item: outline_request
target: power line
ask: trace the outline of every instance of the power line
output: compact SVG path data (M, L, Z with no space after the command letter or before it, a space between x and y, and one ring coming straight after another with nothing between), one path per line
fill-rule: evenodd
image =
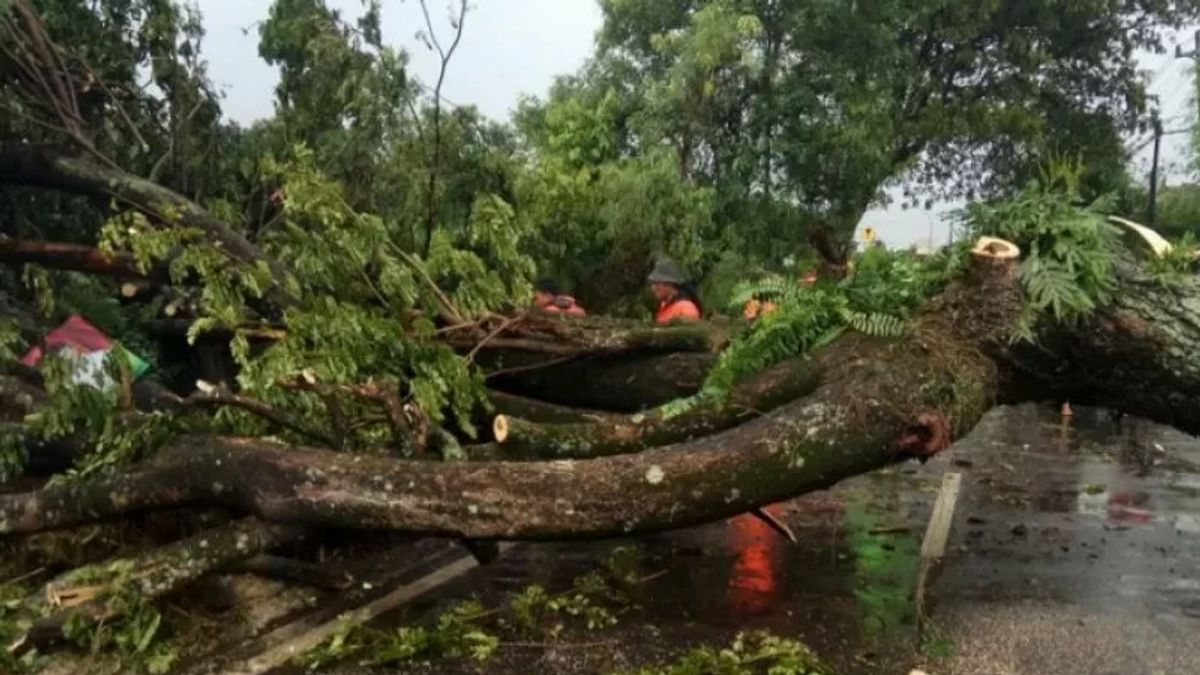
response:
M1134 147L1127 149L1127 153L1131 156L1138 154L1155 141L1155 135L1152 131L1150 136ZM1160 136L1169 136L1192 132L1196 129L1196 123L1185 127L1169 130L1164 130Z

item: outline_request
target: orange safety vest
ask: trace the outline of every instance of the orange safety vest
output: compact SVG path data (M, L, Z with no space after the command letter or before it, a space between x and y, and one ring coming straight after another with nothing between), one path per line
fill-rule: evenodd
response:
M675 298L661 302L655 318L657 324L665 324L677 320L693 321L701 318L700 311L697 305L689 299L680 297Z

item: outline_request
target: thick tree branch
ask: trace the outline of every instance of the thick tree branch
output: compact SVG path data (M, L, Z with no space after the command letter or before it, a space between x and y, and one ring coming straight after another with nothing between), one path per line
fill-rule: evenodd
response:
M14 239L0 235L0 262L13 265L34 264L53 269L68 270L127 279L147 279L162 282L169 282L169 276L165 267L160 265L143 272L133 255L119 252L109 253L93 247L57 242Z
M810 361L797 359L777 364L738 386L727 401L702 401L684 412L672 415L667 408L595 422L559 424L538 424L507 415L496 416L493 426L493 433L503 457L557 459L582 458L634 452L651 447L684 441L723 430L769 411L778 406L813 391L818 385L819 373Z
M0 149L0 184L21 185L59 190L109 200L114 200L122 206L136 210L164 226L193 228L202 232L235 259L248 263L265 262L271 269L277 283L268 293L268 300L282 307L292 304L293 299L286 290L286 272L278 263L265 257L257 247L225 223L218 220L197 204L166 188L115 168L105 167L41 146L16 145Z

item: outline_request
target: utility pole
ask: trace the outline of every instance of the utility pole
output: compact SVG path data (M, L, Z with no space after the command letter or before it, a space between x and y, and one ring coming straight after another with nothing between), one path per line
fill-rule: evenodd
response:
M1160 117L1156 110L1153 116L1154 145L1152 163L1149 181L1149 201L1147 218L1149 227L1153 228L1156 223L1156 205L1158 189L1158 171L1159 167L1161 139L1164 134ZM1187 58L1195 60L1200 58L1200 30L1196 30L1193 35L1194 49L1189 52L1184 52L1180 46L1176 44L1175 55L1177 59Z
M1158 172L1161 140L1163 133L1161 121L1156 113L1153 120L1154 136L1154 143L1152 165L1150 174L1149 193L1148 220L1148 225L1151 229L1155 226L1156 214L1156 204L1158 185Z

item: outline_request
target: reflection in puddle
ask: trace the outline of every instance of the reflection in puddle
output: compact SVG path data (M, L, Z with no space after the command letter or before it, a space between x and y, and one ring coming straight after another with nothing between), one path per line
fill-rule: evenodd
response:
M912 623L913 597L919 564L919 545L915 536L906 532L885 534L878 532L886 524L878 513L858 500L848 505L845 518L846 540L855 561L854 593L862 611L864 631L869 635L882 636Z
M776 568L780 555L780 546L785 543L777 532L760 519L750 514L744 514L729 521L729 546L737 555L730 572L728 586L728 606L736 614L760 614L770 608L779 591L779 580ZM773 515L780 516L777 505L765 508Z

